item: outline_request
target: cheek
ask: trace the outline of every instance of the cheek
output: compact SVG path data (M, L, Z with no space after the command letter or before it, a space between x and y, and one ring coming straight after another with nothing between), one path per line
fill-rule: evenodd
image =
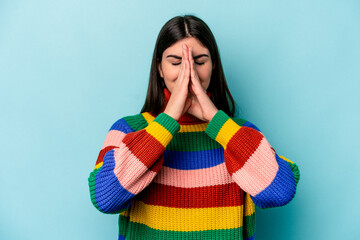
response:
M163 70L164 78L168 81L175 81L177 78L179 73L180 67L181 66L179 66L168 65L163 68Z
M201 66L196 68L197 72L198 75L201 81L209 81L211 77L212 72L212 68L209 64L209 66Z
M178 75L180 68L181 67L177 67L172 65L168 65L163 67L164 81L166 86L169 90L171 93L173 88L176 83L177 77L178 79Z
M198 74L200 81L200 82L202 86L205 90L207 89L210 83L212 71L212 67L205 66L203 67L199 67L197 68Z

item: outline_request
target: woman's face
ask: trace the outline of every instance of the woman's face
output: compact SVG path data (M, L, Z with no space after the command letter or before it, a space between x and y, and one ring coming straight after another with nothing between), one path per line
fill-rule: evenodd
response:
M194 70L196 70L201 84L206 91L210 83L211 76L213 68L214 68L209 51L206 47L204 47L198 39L193 37L183 38L185 39L180 40L166 49L163 53L161 62L157 64L158 70L161 76L164 80L167 89L171 92L177 80L179 73L180 67L182 60L182 43L186 44L188 47L192 47L192 54L195 64Z

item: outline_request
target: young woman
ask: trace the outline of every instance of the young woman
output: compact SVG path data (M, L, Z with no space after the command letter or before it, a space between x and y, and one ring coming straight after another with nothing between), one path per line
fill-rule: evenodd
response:
M124 117L116 121L109 129L95 166L88 179L92 204L103 213L119 213L119 239L133 240L140 239L254 239L255 227L255 205L264 208L283 206L293 199L300 176L299 169L295 163L276 153L262 133L254 124L241 118L234 117L235 107L234 101L227 86L214 36L207 25L200 19L191 15L173 17L161 29L155 46L148 89L144 106L139 114Z

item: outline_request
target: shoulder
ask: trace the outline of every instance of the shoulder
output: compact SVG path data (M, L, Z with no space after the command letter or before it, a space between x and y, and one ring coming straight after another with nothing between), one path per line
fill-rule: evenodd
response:
M152 121L154 117L148 113L144 113L140 113L131 115L127 115L120 118L113 123L110 128L109 131L114 130L118 130L123 132L126 133L137 131L141 129L146 127L148 125L149 121Z
M252 122L243 118L236 117L232 117L231 119L240 126L249 127L254 129L260 132L262 131Z

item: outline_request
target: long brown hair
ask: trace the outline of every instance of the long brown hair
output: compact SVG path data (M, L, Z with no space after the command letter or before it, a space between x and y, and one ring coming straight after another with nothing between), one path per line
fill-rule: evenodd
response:
M220 110L222 110L231 117L234 117L236 109L234 100L228 88L224 74L216 42L214 37L210 29L204 21L197 17L192 15L186 15L182 16L177 16L169 20L162 28L159 33L154 50L150 73L149 83L145 102L140 113L149 112L155 115L159 114L165 103L165 98L163 90L166 86L157 69L157 63L161 62L163 53L170 46L180 40L189 37L195 37L209 50L212 62L215 66L212 72L209 86L207 90L210 94L210 98L216 107Z

